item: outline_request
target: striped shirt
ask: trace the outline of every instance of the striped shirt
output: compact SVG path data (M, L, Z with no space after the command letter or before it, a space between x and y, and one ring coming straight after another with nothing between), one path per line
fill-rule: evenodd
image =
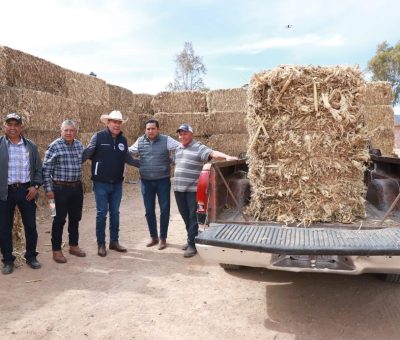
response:
M62 138L58 138L50 144L45 154L43 165L43 177L44 187L46 192L52 191L52 180L73 182L81 180L82 170L81 172L82 162L83 145L80 141L75 139L70 145Z
M26 147L22 138L21 138L18 144L14 144L8 139L8 154L9 158L8 165L8 184L21 183L25 183L30 182L30 168L29 153Z
M183 192L196 192L199 177L204 163L209 159L212 149L196 141L192 141L186 148L181 145L175 150L175 166L174 187L174 191Z

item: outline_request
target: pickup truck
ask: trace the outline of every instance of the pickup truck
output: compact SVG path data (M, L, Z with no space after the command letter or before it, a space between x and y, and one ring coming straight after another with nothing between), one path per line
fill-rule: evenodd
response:
M379 150L371 155L371 162L365 173L364 182L367 187L366 202L367 217L351 224L331 223L316 223L306 227L293 226L271 221L254 221L243 212L250 199L250 183L247 177L248 166L245 159L234 161L224 161L205 164L199 179L197 195L197 217L202 230L196 238L196 245L199 255L206 260L218 263L225 269L235 269L245 266L297 272L319 272L356 275L366 273L377 273L388 282L400 283L400 203L398 202L400 177L400 159L391 157L381 157Z

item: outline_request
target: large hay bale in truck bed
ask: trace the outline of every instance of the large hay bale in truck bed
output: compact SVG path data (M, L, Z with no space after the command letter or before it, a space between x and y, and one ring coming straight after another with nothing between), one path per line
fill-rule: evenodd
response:
M179 126L184 123L187 123L192 126L194 136L206 136L210 134L210 130L209 126L210 118L208 114L204 112L180 113L173 113L159 112L154 115L154 118L159 121L161 131L165 134L172 136L176 136L176 131Z
M96 77L91 76L67 70L66 73L66 81L67 97L74 100L79 103L89 103L95 105L109 106L109 89L107 86L106 82Z
M29 89L51 93L57 95L66 95L66 70L59 66L45 60L20 51L5 47L0 46L0 84L7 85L13 87Z
M152 108L155 113L162 112L172 113L179 112L206 112L207 107L206 102L206 93L198 91L185 91L181 92L161 92L154 96L152 100Z
M249 165L249 176L252 187L252 198L247 212L255 218L261 220L274 220L286 223L298 222L305 225L318 221L348 223L359 217L364 217L365 212L363 196L365 192L363 181L364 162L369 159L367 147L368 136L363 124L359 103L360 92L364 82L361 72L358 68L344 67L282 66L256 75L252 78L248 93L248 114L247 118L250 141L248 149Z
M107 85L109 93L109 106L111 110L109 111L116 110L123 111L128 108L132 106L133 98L133 92L125 88L119 86L108 84Z
M365 84L360 92L361 96L360 103L366 105L391 105L393 100L393 93L392 88L390 83L386 81L377 81L375 82L368 82Z
M207 108L209 112L218 111L240 111L245 112L247 107L247 90L242 88L235 88L231 89L223 89L211 91L207 92L206 98L207 104Z
M139 114L153 114L153 109L151 103L154 96L149 94L135 94L134 92L133 97L132 104L131 106L134 111L135 112Z

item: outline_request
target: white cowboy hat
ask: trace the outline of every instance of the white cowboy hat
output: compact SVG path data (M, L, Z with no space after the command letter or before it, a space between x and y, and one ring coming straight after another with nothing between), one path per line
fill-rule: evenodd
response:
M118 111L115 110L108 114L103 114L100 118L101 121L105 124L109 123L108 122L108 120L112 120L121 121L123 124L127 122L128 120L128 118L124 119L122 117L122 113L119 111Z

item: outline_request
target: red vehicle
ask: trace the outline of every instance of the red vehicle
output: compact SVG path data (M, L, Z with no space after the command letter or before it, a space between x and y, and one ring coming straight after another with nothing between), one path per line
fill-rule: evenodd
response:
M205 165L200 176L197 193L198 209L198 222L205 225L205 230L196 237L196 245L199 255L207 260L219 263L225 268L237 268L241 266L264 267L270 269L292 271L302 271L349 274L354 275L365 273L381 273L387 281L400 282L400 221L399 216L400 204L391 205L399 194L400 170L400 159L375 155L371 155L372 164L365 174L365 183L367 187L367 218L360 223L346 224L317 223L305 228L293 226L284 226L280 223L268 221L254 222L242 213L250 198L250 183L246 176L248 168L245 160L217 162ZM393 216L381 223L385 214L390 208Z

